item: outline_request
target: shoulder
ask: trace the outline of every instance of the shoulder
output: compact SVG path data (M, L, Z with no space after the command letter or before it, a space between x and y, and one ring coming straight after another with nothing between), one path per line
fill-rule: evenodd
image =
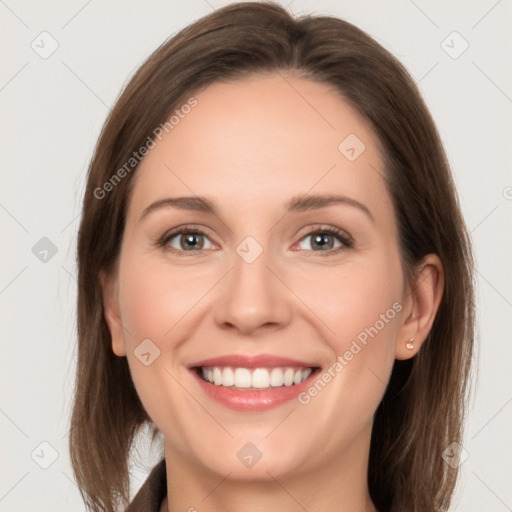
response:
M165 458L155 465L140 489L124 512L159 512L163 501L167 493L166 467Z

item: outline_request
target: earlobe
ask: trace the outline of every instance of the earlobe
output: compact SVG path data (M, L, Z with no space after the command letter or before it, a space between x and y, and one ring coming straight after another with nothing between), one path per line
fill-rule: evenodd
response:
M111 343L113 352L118 356L126 356L126 352L118 298L118 283L116 278L110 274L101 271L99 277L101 285L103 302L103 313L111 335Z
M444 286L444 276L442 264L437 254L429 254L423 259L414 281L411 285L404 310L403 324L398 331L395 352L395 358L401 360L410 358L417 354L427 338L435 319L442 297Z

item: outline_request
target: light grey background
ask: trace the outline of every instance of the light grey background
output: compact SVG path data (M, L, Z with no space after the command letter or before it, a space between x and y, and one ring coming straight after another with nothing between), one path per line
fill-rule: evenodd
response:
M75 362L75 324L76 272L74 253L86 169L102 125L122 86L147 56L168 37L192 21L229 2L199 0L154 2L98 0L44 1L0 0L0 130L2 184L0 190L3 261L0 270L0 308L3 325L0 371L0 512L84 510L70 467L67 446L67 432ZM366 30L404 63L418 83L437 123L455 175L463 210L474 241L478 262L479 375L468 421L464 448L470 456L462 465L463 473L452 510L468 512L512 510L512 402L511 372L512 288L511 258L512 160L512 79L511 62L512 2L508 0L450 1L281 1L295 13L313 12L338 15ZM139 461L133 463L134 492L140 486L156 457L155 449L149 458L141 444ZM55 256L49 251L40 238L47 237L57 248ZM44 55L56 40L58 48L51 56Z

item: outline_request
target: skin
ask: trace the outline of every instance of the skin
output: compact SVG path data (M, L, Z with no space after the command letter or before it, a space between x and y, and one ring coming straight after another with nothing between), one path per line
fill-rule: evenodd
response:
M168 478L168 495L160 510L259 511L374 511L366 481L369 446L374 413L384 393L395 359L414 357L429 332L442 296L443 280L442 267L436 255L428 255L422 262L415 282L407 283L402 270L394 211L383 177L385 173L377 139L368 123L328 86L290 74L265 74L230 83L216 83L194 95L199 104L147 154L137 171L128 209L118 268L113 275L101 274L106 318L112 337L112 349L118 357L127 357L135 387L149 415L163 434ZM397 302L403 307L306 406L294 400L265 412L237 412L208 399L186 367L192 362L227 354L271 354L308 361L325 369L349 349L356 336L374 323ZM348 204L336 204L310 211L284 213L284 205L292 196L335 193L360 201L372 215ZM218 215L169 207L158 209L139 220L145 208L158 199L195 195L208 197L218 205ZM178 235L161 248L156 241L172 228L192 223L206 232L201 249L187 249L187 239ZM314 235L332 225L352 236L354 247L347 247L334 236L327 236L328 248L316 246ZM160 356L147 367L134 356L134 349L147 337L160 349ZM350 134L355 134L367 147L355 161L349 161L337 146ZM264 248L260 256L249 264L237 254L236 247L249 235ZM248 441L256 445L263 457L250 469L240 462L236 454ZM411 337L415 339L413 351L405 347ZM173 254L169 247L183 249L184 255Z

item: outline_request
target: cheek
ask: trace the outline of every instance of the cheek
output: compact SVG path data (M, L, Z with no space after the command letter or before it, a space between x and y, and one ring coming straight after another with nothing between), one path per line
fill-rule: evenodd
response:
M198 300L198 290L194 284L198 282L198 276L189 270L184 272L179 269L172 269L159 263L154 263L151 259L141 256L137 258L128 256L125 261L125 273L121 272L120 289L121 311L123 322L128 331L131 344L137 344L145 338L152 339L159 346L165 337L167 345L172 338L169 334Z
M380 259L374 257L370 265L368 261L358 261L337 270L333 268L322 279L313 272L296 282L297 293L318 317L317 324L322 330L331 352L331 362L320 376L321 382L303 396L303 402L316 402L318 409L315 413L321 416L325 414L320 405L323 400L319 395L339 405L339 415L350 415L352 425L365 423L370 420L383 395L390 376L394 360L396 337L401 321L403 276L398 258L394 260L384 256ZM324 388L331 390L323 394Z
M203 285L198 288L193 286L197 281L192 272L173 269L152 257L134 251L129 255L128 251L120 267L119 293L122 319L125 330L125 343L128 362L132 379L138 395L147 413L160 430L165 431L168 425L173 425L175 429L180 429L180 422L176 422L176 411L186 411L190 405L190 400L177 381L179 374L180 350L179 341L183 336L182 329L187 328L187 315L198 301L198 293L205 294L203 290L205 279L199 281ZM174 432L171 437L177 445L189 435L182 430L180 436ZM145 364L143 353L149 353L149 364Z
M345 264L325 269L312 269L308 272L303 272L300 278L294 278L290 273L290 279L294 279L293 289L309 309L315 313L325 332L331 346L339 354L349 349L352 341L357 340L363 345L371 339L390 339L394 337L402 307L400 303L402 297L403 277L399 262L386 257L378 258L373 257L371 262L364 259L349 261Z
M121 318L124 329L124 338L127 357L134 382L141 398L145 395L143 388L151 389L157 379L165 378L162 370L167 369L172 372L172 359L168 351L173 349L172 342L174 338L171 334L173 329L185 314L185 306L189 303L190 287L181 286L174 273L154 262L154 256L150 258L135 250L126 250L122 255L119 273L119 290ZM141 357L145 353L149 353L149 356ZM147 366L143 363L151 361Z

